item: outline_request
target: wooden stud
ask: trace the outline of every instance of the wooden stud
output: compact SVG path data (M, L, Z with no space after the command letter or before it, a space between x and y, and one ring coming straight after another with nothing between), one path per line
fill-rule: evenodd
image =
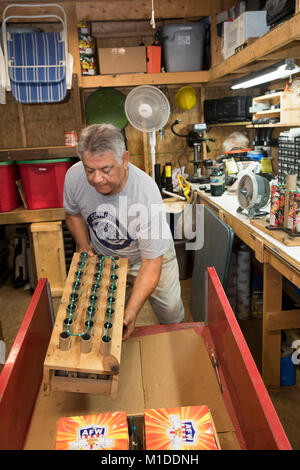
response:
M27 147L27 143L26 130L24 116L23 107L22 103L18 102L17 103L18 111L19 115L20 129L21 133L22 147Z
M30 225L30 230L32 234L37 276L39 278L48 278L51 288L51 292L53 296L59 296L62 294L66 278L66 269L62 228L62 222L59 221L55 222L50 222L34 223Z
M282 275L269 264L264 264L264 277L263 296L264 300L263 307L263 336L262 359L262 377L266 386L273 388L278 388L280 385L280 358L281 336L281 331L269 331L269 315L274 312L282 310Z
M293 329L300 328L300 309L296 310L293 310L274 312L268 314L268 331L274 331L286 329Z

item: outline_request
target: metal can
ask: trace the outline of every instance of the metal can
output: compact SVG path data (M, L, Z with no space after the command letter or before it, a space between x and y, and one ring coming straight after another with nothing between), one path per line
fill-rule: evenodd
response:
M65 146L71 147L75 147L77 144L77 132L74 130L70 131L66 131L64 132L65 136Z
M214 196L220 196L224 193L225 189L225 175L222 169L214 169L211 174L210 177L211 195Z

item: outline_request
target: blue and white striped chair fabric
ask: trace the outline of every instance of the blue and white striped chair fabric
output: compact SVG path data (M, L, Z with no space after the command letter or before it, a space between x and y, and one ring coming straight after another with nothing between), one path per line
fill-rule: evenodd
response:
M12 93L15 99L22 103L41 103L50 102L50 103L62 101L65 97L67 92L66 77L66 68L65 45L61 38L61 32L55 32L47 33L41 32L34 33L11 33L8 38L7 42L8 70Z

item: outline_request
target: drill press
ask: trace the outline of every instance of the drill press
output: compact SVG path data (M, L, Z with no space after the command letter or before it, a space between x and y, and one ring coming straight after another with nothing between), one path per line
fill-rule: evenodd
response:
M194 124L193 131L191 131L187 134L179 134L174 130L174 126L181 122L177 118L171 126L171 129L174 135L186 138L188 146L194 149L194 158L191 162L194 166L194 172L192 176L188 178L188 181L195 183L204 183L210 179L198 174L198 169L200 164L203 163L203 159L199 159L199 155L201 150L201 147L204 142L206 143L207 151L210 152L210 150L206 142L209 141L214 142L216 139L204 137L204 132L208 129L205 123L198 124Z

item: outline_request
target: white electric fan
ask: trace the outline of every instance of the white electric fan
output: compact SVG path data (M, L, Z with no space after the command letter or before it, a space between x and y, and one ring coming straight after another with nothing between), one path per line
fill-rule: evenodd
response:
M156 131L164 127L169 119L170 113L170 106L168 100L162 91L154 86L146 85L142 85L132 89L127 96L125 102L125 113L128 120L132 126L141 131L149 133L149 140L152 165L152 177L155 177L154 167L155 163Z

